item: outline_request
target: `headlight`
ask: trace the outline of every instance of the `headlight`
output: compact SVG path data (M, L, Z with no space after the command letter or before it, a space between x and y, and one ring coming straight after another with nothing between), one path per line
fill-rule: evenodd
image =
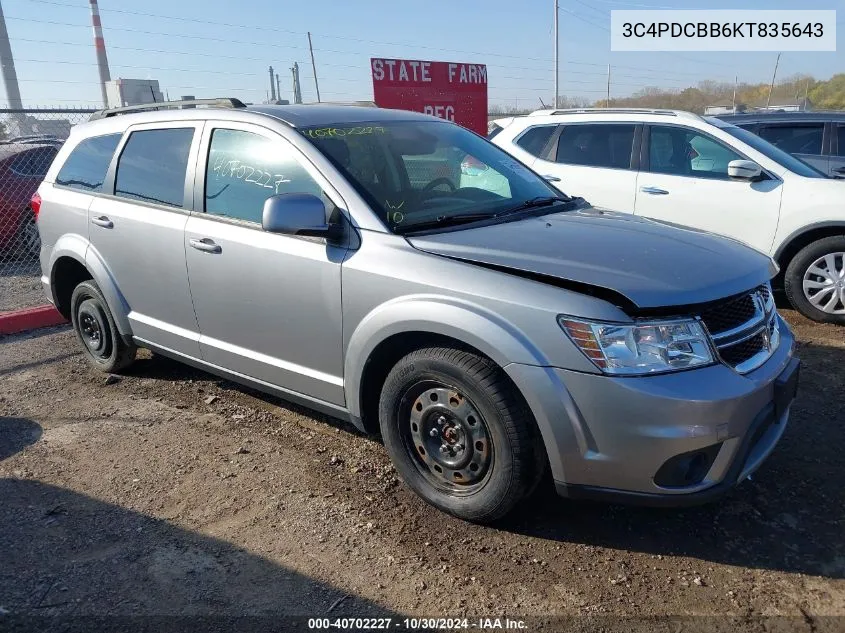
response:
M707 333L699 322L692 320L681 320L644 322L633 324L595 323L559 315L559 324L579 349L604 373L616 375L641 375L681 370L715 363Z

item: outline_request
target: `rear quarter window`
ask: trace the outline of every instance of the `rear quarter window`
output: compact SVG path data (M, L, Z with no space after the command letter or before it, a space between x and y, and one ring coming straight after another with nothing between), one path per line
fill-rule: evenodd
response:
M104 180L113 155L121 138L122 134L111 134L88 138L80 142L72 151L61 168L56 178L55 183L62 186L94 192L98 192L102 190Z

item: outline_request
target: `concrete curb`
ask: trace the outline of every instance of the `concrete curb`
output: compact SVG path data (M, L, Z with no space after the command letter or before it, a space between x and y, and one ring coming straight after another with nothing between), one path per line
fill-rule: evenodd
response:
M40 306L7 312L0 312L0 335L18 333L28 330L59 325L66 322L65 318L60 314L54 306L49 305Z

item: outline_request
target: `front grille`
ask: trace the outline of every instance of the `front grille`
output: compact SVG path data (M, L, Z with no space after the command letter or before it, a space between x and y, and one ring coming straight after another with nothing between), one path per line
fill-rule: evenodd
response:
M713 305L703 310L700 316L713 336L739 327L755 317L757 310L754 299L754 293L758 292L767 303L770 296L767 285L763 285L750 292L734 297Z
M742 373L752 371L766 361L777 347L779 340L778 322L771 290L767 283L745 293L706 307L699 315L711 336L722 361Z
M765 340L762 333L754 336L740 343L725 347L719 349L720 357L727 363L732 366L736 366L750 359L765 348Z

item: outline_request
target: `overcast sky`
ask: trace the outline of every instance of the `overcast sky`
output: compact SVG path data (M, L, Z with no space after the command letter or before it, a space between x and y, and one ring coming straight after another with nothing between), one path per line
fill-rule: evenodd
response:
M305 0L251 0L247 2L212 0L99 0L111 77L157 79L172 99L188 93L199 97L236 96L248 101L264 101L269 86L267 67L272 64L281 77L283 98L290 98L290 68L295 60L300 64L304 101L316 99L305 31L311 30L323 100L372 99L369 57L393 57L488 64L490 105L539 106L538 96L548 103L553 93L553 0ZM599 100L605 94L606 64L612 64L612 96L626 96L645 86L684 87L705 79L769 82L777 53L610 53L608 44L611 8L699 8L834 9L843 4L835 0L708 0L704 2L669 0L561 0L561 94ZM99 104L100 95L87 0L2 0L24 104L42 106ZM845 70L845 7L838 16L838 51L834 53L784 53L777 76L808 72L821 79Z

